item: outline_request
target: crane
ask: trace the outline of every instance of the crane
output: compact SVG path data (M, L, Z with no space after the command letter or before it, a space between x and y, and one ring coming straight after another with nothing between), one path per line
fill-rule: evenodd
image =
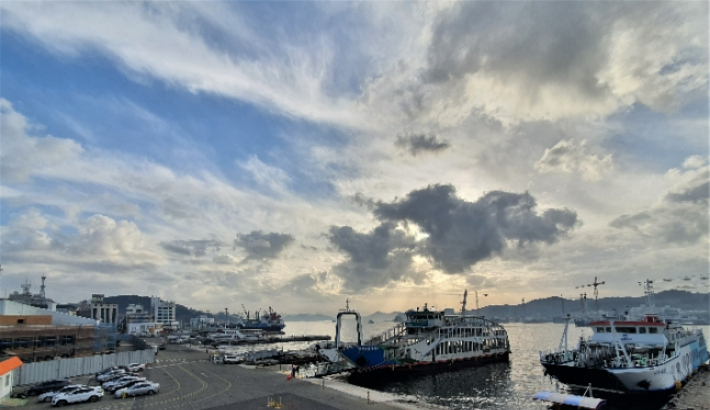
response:
M605 281L598 282L598 277L595 276L594 281L591 283L581 285L576 287L577 288L590 287L594 287L594 290L595 304L597 318L599 315L598 294L598 286L605 284Z

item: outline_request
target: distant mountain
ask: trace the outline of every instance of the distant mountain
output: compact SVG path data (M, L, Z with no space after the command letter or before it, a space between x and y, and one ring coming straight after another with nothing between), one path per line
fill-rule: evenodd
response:
M524 304L512 305L493 305L482 308L477 312L467 309L468 313L493 317L513 317L536 316L548 317L563 316L563 312L567 314L574 314L582 311L581 300L563 299L557 296L541 299L533 300ZM677 290L667 290L655 294L655 306L660 307L668 306L685 310L694 310L708 312L709 293L694 293ZM611 297L599 299L599 311L615 311L622 313L630 307L636 307L646 303L645 297ZM596 309L594 299L588 297L586 303L588 312L593 313Z

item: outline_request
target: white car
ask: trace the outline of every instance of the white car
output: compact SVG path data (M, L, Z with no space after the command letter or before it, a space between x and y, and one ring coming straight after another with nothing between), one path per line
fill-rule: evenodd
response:
M54 397L58 394L64 393L68 393L73 391L88 386L82 385L68 385L56 391L47 392L42 394L37 397L40 402L51 402Z
M146 364L138 363L131 363L126 366L126 369L130 372L135 372L144 371L146 368Z
M134 396L147 394L150 395L158 393L161 386L157 383L146 381L144 382L137 383L129 387L120 389L114 392L114 398L121 398L125 393L125 396Z
M142 381L147 379L144 377L133 376L129 375L130 376L126 376L110 381L106 382L102 384L102 388L105 390L111 391L114 386L117 386L129 381L137 380L141 380Z
M115 377L120 374L124 374L126 371L123 369L115 369L117 370L112 370L106 373L98 375L97 378L98 381L106 381L111 379Z
M97 387L83 387L72 392L55 395L52 401L52 405L59 407L72 403L76 403L88 401L95 402L99 400L103 397L104 393L100 387L96 386Z

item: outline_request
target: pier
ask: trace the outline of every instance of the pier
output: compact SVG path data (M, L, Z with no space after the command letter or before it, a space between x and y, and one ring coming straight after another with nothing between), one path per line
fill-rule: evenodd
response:
M261 338L245 339L237 339L210 343L215 346L220 345L243 345L262 344L275 343L298 342L327 341L331 339L331 336L327 335L303 335L299 336L278 336L280 337L273 336Z
M669 410L673 409L680 410L710 410L710 367L707 365L701 367L699 373L692 378L682 390L675 394L661 410Z

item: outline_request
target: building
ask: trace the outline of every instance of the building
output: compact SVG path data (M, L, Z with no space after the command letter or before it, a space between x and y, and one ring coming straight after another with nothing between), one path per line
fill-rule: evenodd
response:
M124 320L122 327L127 334L132 334L142 336L154 336L161 332L163 328L162 324L156 323L153 315L149 312L144 310L143 305L129 304L126 309Z
M91 313L90 317L93 319L99 320L102 324L116 326L118 313L118 304L104 304L104 294L92 294L90 309Z
M0 401L5 398L10 396L12 392L13 380L13 370L22 366L23 362L16 357L12 357L12 358L5 360L0 361Z
M175 329L179 328L179 323L176 318L176 304L171 301L163 301L157 296L151 296L151 309L156 323L160 324L167 329Z
M67 314L36 307L8 300L0 300L0 360L14 356L25 362L52 360L59 357L75 357L88 356L100 352L111 350L109 339L110 329L100 327L96 320Z
M190 327L195 328L201 328L213 326L214 324L215 319L211 317L208 317L204 315L199 315L201 316L195 317L190 319Z

